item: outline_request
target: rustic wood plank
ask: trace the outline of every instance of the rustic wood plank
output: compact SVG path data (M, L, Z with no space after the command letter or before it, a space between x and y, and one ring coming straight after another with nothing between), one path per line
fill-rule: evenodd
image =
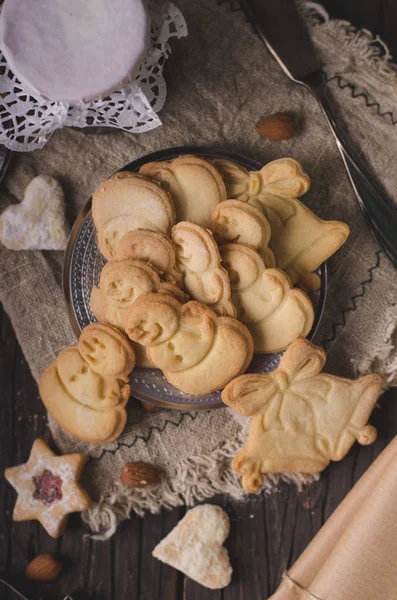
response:
M163 597L172 599L176 597L176 592L179 585L179 576L176 570L160 562L152 557L152 552L154 548L173 528L184 514L185 510L182 508L171 511L162 511L159 515L146 514L144 519L140 519L140 528L141 530L140 541L139 580L139 598L147 600L156 600ZM170 587L167 590L165 583ZM166 592L168 596L163 596Z
M161 577L162 600L174 600L177 598L182 598L184 581L184 575L172 567L162 564ZM162 511L163 527L163 532L162 537L165 537L177 524L183 517L186 511L185 507L181 507L171 511Z
M123 594L128 598L139 598L139 572L138 568L140 557L140 545L141 521L139 517L133 515L130 520L122 524L114 538L113 547L113 569L115 574L114 581L114 592L115 598L122 598Z
M231 523L231 531L225 545L228 550L233 570L233 576L231 585L224 589L222 593L223 600L231 600L247 598L266 598L268 586L268 577L267 544L268 533L266 525L263 503L267 498L247 496L246 500L240 503L226 497L220 498L218 502L228 512Z
M73 600L77 600L79 594L83 594L84 590L88 590L87 582L90 564L90 555L92 551L92 544L87 533L87 530L78 515L71 515L68 520L68 524L65 532L59 542L58 554L64 566L61 576L58 581L58 591L56 596L53 590L53 594L55 598L63 598L65 594L70 594L73 598Z
M13 397L12 380L10 376L14 367L17 346L12 334L11 325L0 304L0 386L2 398L0 405L0 455L2 468L13 465L14 442L12 429L14 414L11 398ZM11 513L13 508L14 494L7 482L1 476L0 481L0 512L6 516L0 520L0 577L9 580L12 574L12 536ZM10 594L0 585L0 596L8 600Z
M397 30L397 9L395 0L382 0L381 5L381 13L379 23L379 32L382 37L388 44L395 63L397 59L397 38L396 34Z
M45 435L46 421L42 407L37 395L37 389L33 381L28 367L14 336L11 326L8 321L5 328L9 327L7 339L11 345L12 351L8 351L6 356L13 361L10 367L9 376L11 384L12 399L11 406L13 412L11 432L12 436L11 451L8 462L4 467L22 463L28 459L32 443L36 437ZM30 588L31 584L22 576L27 564L38 552L38 544L41 526L36 522L14 523L10 520L16 496L16 494L7 482L9 502L9 513L11 533L11 562L6 579L25 594Z

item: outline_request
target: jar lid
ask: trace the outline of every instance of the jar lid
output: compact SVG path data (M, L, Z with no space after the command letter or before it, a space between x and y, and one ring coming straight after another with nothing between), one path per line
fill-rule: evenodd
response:
M10 67L25 89L33 95L47 100L64 102L72 104L102 98L132 79L137 73L145 57L150 42L150 18L145 2L140 0L5 0L0 17L0 38L1 48Z

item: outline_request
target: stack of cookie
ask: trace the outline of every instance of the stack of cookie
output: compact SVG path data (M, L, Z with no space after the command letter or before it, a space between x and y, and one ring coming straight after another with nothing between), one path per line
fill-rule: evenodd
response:
M286 349L295 339L307 337L314 320L313 305L305 292L317 289L320 283L315 271L346 239L350 229L343 223L321 221L296 198L309 188L309 179L297 161L290 159L275 160L257 172L249 172L228 161L209 161L186 154L171 161L145 164L138 173L120 172L98 186L93 195L92 210L100 251L108 260L91 295L91 309L100 323L83 330L78 346L63 350L41 377L40 392L47 409L64 429L79 439L93 443L106 443L120 436L126 421L125 405L130 392L127 379L135 365L159 368L171 384L185 393L201 395L221 389L248 368L254 353L272 353Z
M372 374L352 381L321 373L326 357L324 351L304 339L312 327L315 312L306 291L317 290L321 282L314 271L342 245L350 231L344 223L321 221L296 198L309 188L309 179L297 161L285 158L268 164L258 172L249 172L228 161L209 162L193 156L182 156L172 161L145 164L140 173L120 172L100 185L93 195L93 217L97 230L99 248L108 261L91 296L91 308L99 322L84 328L77 345L63 349L41 377L39 387L44 404L61 427L75 438L94 444L106 444L120 437L127 420L126 405L130 396L129 377L136 364L160 368L171 385L189 394L205 394L222 389L222 402L253 420L246 444L233 461L232 468L242 476L242 487L253 494L262 487L265 473L296 471L310 473L322 471L331 460L341 460L355 441L365 445L376 440L376 431L367 421L383 386L380 376ZM61 535L68 511L88 508L89 500L76 482L84 461L82 454L57 458L37 440L28 463L7 471L6 476L20 494L14 515L16 520L38 518L53 536ZM178 568L208 587L219 588L229 584L232 569L222 544L228 532L227 518L218 508L205 506L194 508L167 538L156 547L154 556ZM244 374L255 353L271 353L287 349L277 369L270 374ZM74 468L66 480L64 465L72 461ZM76 499L72 507L61 503L71 495ZM201 559L203 544L207 544L206 560ZM19 509L25 498L30 510ZM29 475L21 484L20 473Z
M229 161L217 160L212 163L194 156L181 156L171 162L146 163L138 173L121 172L99 186L93 195L93 217L98 233L98 244L101 251L110 261L103 270L99 287L92 290L91 307L96 317L126 331L131 340L147 348L147 356L157 356L155 365L169 372L163 365L171 359L169 344L162 352L163 360L159 359L159 338L153 339L134 325L139 306L135 302L139 296L149 293L172 295L182 304L187 301L180 289L192 300L210 308L221 317L231 317L246 325L252 337L255 353L271 353L285 349L296 337L306 337L315 319L312 303L304 292L318 289L320 282L314 271L342 245L349 233L347 225L337 222L325 222L315 216L296 197L309 189L309 179L296 160L283 159L270 163L257 172L249 172ZM180 352L178 371L191 369L193 364ZM208 393L203 387L188 386L190 393ZM200 339L209 335L200 332ZM304 289L292 289L293 284Z

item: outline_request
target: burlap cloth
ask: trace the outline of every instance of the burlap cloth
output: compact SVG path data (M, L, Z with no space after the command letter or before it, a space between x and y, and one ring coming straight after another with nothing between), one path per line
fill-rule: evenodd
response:
M352 230L348 242L329 262L329 284L326 308L316 340L328 350L328 370L341 375L353 375L354 370L377 369L393 383L395 352L393 340L396 317L397 275L367 229L331 136L316 104L307 91L289 82L272 59L236 2L177 0L177 4L187 20L189 35L174 44L173 54L167 64L168 97L161 115L163 126L149 133L137 136L111 130L97 135L67 128L56 133L42 150L15 156L2 188L1 207L22 199L25 186L38 173L47 173L59 178L66 192L68 216L71 222L98 183L127 162L154 150L187 144L215 145L245 153L265 162L287 155L299 159L312 179L312 187L303 200L321 217L346 221ZM227 408L205 413L166 411L150 416L131 400L128 426L118 442L102 447L89 447L68 437L54 423L50 423L56 446L63 452L80 450L91 456L84 476L91 493L101 501L85 516L91 528L107 536L114 532L117 523L133 510L139 513L203 499L224 491L241 498L240 483L230 469L230 459L243 442L249 420L234 416ZM365 32L356 31L346 23L320 19L324 11L312 3L304 5L305 15L311 23L314 42L324 61L330 89L348 126L353 139L392 199L397 194L397 171L394 164L397 153L396 119L397 87L396 71L388 60L387 52ZM64 345L74 343L60 284L63 253L17 252L0 248L0 298L9 314L23 350L36 380ZM125 490L117 483L121 465L130 460L144 460L164 466L168 474L160 489L150 492ZM290 140L276 143L266 142L255 133L255 122L264 115L284 110L295 114L299 132Z

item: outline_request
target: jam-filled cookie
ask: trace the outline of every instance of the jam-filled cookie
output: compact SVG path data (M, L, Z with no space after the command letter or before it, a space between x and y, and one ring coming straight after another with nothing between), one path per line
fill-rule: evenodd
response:
M16 490L18 495L13 514L13 521L19 521L38 520L46 530L50 536L56 538L62 535L69 514L86 510L90 507L91 501L78 482L82 470L86 460L84 455L78 453L61 456L56 456L42 439L36 439L32 447L28 463L6 469L5 477Z

